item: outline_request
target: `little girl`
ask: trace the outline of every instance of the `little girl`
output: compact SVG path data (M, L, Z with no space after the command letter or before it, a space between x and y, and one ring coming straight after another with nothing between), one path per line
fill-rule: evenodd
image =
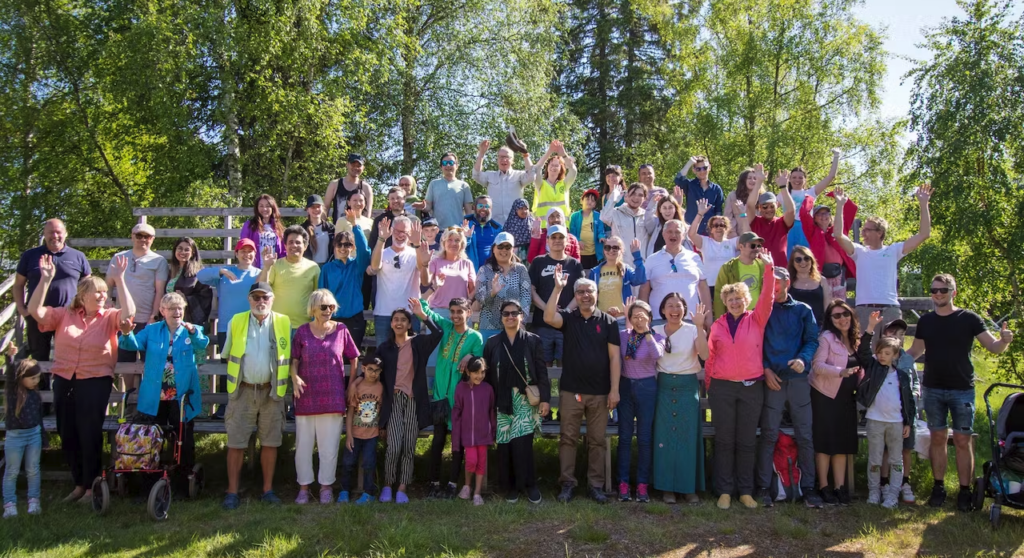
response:
M452 452L464 449L466 464L466 483L458 496L462 499L469 499L470 495L472 476L476 473L476 480L473 502L477 506L485 504L481 494L482 485L486 476L487 448L495 443L496 425L496 411L494 391L490 384L484 382L486 367L484 359L471 355L466 366L467 379L456 386L454 406L452 410Z
M4 446L6 461L3 483L4 518L17 516L16 495L17 480L22 462L24 462L28 483L28 514L41 514L40 493L41 484L39 467L42 445L42 410L40 394L37 390L41 369L35 360L26 359L9 363L6 368L6 399L5 403L7 435Z

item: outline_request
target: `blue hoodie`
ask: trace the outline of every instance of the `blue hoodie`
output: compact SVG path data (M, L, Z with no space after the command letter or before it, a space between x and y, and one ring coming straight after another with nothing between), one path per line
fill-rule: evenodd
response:
M804 303L796 301L788 294L784 303L774 302L772 312L766 326L764 337L763 365L778 374L783 381L797 377L808 378L813 357L818 347L818 336L819 330L810 307ZM805 364L803 373L798 373L788 366L788 361L800 358Z
M364 304L361 287L366 270L370 262L371 254L365 235L361 228L357 226L352 228L355 247L348 260L343 262L332 257L321 269L317 287L332 291L338 303L338 307L333 317L336 319L349 318L363 313Z
M607 237L606 228L604 222L600 220L600 212L596 211L592 211L593 225L593 230L595 245L595 255L599 263L604 261L603 248L603 242ZM583 219L582 210L571 213L569 220L568 229L570 234L580 240Z

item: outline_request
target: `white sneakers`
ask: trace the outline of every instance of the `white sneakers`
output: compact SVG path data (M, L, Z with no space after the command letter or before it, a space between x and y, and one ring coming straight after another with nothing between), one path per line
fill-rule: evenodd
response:
M5 503L4 506L3 518L6 519L6 518L15 517L18 515L17 508L15 503Z
M881 496L879 490L869 490L869 496L868 494L867 504L872 505L878 505L881 501Z
M911 504L917 502L914 494L913 489L908 483L904 483L901 488L901 496L903 502Z

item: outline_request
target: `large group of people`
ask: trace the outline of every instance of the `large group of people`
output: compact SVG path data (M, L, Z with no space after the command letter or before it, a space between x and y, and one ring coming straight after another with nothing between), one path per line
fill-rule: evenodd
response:
M76 487L65 500L91 501L91 481L101 470L102 424L117 362L145 361L138 389L137 411L163 424L187 423L183 461L194 461L192 424L203 406L197 366L212 341L226 363L228 403L216 409L227 431L227 510L239 507L239 474L253 430L261 441L262 501L275 504L274 469L286 419L295 418L297 502L408 502L418 433L432 425L427 497L472 499L479 506L489 447L495 444L499 484L508 501L542 501L533 454L533 439L553 410L548 369L558 363L559 502L571 502L583 479L587 496L604 503L606 481L614 481L618 500L648 502L654 489L668 502L696 503L706 489L701 392L706 389L714 432L711 488L723 510L736 498L746 507L773 506L773 453L786 415L792 426L802 478L797 489L809 507L848 502L846 457L857 452L858 402L868 409L869 501L891 507L915 499L908 472L917 409L927 413L935 484L928 503L942 506L948 415L957 453L961 509L969 509L974 395L970 351L975 337L992 353L1002 352L1013 339L1005 325L997 340L975 313L954 307L955 279L938 274L930 287L936 311L921 318L912 348L903 351L904 323L897 300L897 263L930 237L929 185L917 189L921 226L909 240L886 245L886 220L870 216L861 229L864 245L849 238L855 207L840 187L831 192L836 209L814 203L829 189L841 155L835 150L829 175L809 189L803 168L780 172L772 193L760 164L743 171L729 197L710 177L711 162L704 155L691 158L668 189L656 187L653 165L638 168L639 182L625 184L621 167L605 168L599 189L586 190L575 213L569 196L577 164L556 140L534 166L522 149L526 169L517 171L512 147L497 149L498 170L483 170L490 143L482 141L471 177L486 192L478 196L458 175L458 156L443 154L438 177L417 198L415 177L405 176L386 193L387 208L373 218L373 189L363 176L364 157L349 155L346 174L306 201L307 221L285 227L275 198L262 194L242 230L231 265L204 267L194 240L178 239L170 263L151 249L156 231L144 222L132 228L132 248L112 257L104 281L92 276L86 257L66 244L67 230L60 220L46 221L43 244L22 254L15 284L15 303L27 322L28 346L7 373L5 516L17 514L13 484L22 458L29 473L29 512L40 511L36 441L41 427L38 361L50 359L57 426ZM612 419L619 429L614 479L605 479L606 432ZM585 435L588 461L585 478L577 479L577 443ZM375 480L378 443L386 444L383 483ZM856 305L846 304L846 279L857 276ZM215 296L218 302L216 336L205 334ZM363 351L371 308L376 350ZM446 481L442 476L445 447L451 437L451 462ZM339 447L342 451L340 491L334 495ZM192 392L183 418L176 404ZM924 354L923 382L913 363ZM361 488L351 478L358 465L363 471ZM108 288L116 288L117 305L108 303ZM523 193L533 184L532 203Z

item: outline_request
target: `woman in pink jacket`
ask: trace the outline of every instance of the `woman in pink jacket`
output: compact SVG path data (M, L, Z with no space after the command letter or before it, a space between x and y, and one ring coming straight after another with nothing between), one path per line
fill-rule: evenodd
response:
M820 494L826 504L850 504L849 490L845 485L848 454L856 454L858 450L858 418L855 391L863 375L856 357L860 334L856 315L845 301L836 299L827 306L824 313L823 331L819 338L819 345L814 357L809 380L813 388L811 392L813 445L815 450L816 472ZM835 484L832 490L827 489L830 465Z
M762 357L764 331L773 307L775 280L773 261L769 253L761 252L758 256L765 264L763 282L759 298L753 311L746 310L752 300L746 283L738 283L721 286L720 295L728 311L712 324L709 339L709 356L705 365L709 399L715 431L713 480L715 489L719 494L718 508L729 509L733 492L739 492L740 502L750 509L758 506L753 498L757 431L764 395L764 371Z

